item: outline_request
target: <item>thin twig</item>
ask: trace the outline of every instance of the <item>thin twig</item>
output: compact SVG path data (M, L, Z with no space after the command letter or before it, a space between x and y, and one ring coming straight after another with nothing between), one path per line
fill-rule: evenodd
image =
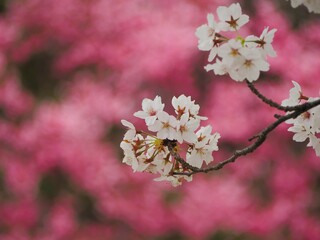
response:
M188 169L194 172L197 172L201 170L201 169L198 168L191 165L184 160L174 149L176 146L176 142L168 140L167 144L166 145L168 148L170 152L170 153L174 158L177 161L181 164L184 169Z
M283 111L287 111L286 107L282 106L279 104L275 102L270 99L267 98L258 91L253 84L254 83L252 83L247 80L246 81L247 85L251 91L253 93L260 99L265 103L272 107L276 108Z
M295 106L283 106L266 97L260 93L258 89L255 88L254 84L246 80L247 85L251 91L253 93L260 99L265 103L272 107L273 107L279 110L287 112L292 111L298 110L299 108L299 106L303 105L303 104Z

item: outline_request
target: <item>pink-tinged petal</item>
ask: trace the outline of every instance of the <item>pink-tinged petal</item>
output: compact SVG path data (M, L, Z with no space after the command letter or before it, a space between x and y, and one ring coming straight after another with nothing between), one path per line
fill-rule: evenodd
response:
M215 23L213 14L207 14L207 16L208 26L212 28L215 28L216 22Z
M121 120L122 125L129 128L130 129L135 129L134 125L130 122L125 120Z
M219 21L223 21L227 20L226 18L228 15L228 11L227 7L223 6L221 6L217 8L217 12L218 18L221 20Z
M193 132L186 132L182 134L183 139L187 142L190 143L194 143L197 139L197 137L195 133Z
M139 118L144 119L149 116L146 112L142 111L138 111L133 114L134 116Z
M208 59L209 62L214 61L212 60L216 57L218 48L214 47L210 50L210 51Z
M306 140L308 136L306 133L307 132L300 132L296 133L293 137L293 140L297 142L302 142Z
M148 116L150 117L146 117L145 120L147 126L153 125L155 122L157 118L157 116Z

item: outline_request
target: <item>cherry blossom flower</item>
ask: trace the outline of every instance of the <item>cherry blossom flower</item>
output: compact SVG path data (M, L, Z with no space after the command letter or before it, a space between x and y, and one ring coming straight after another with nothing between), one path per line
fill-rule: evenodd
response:
M219 30L217 27L217 23L215 22L213 14L208 14L207 17L208 24L200 25L202 26L198 27L195 33L195 35L199 38L198 42L198 46L199 50L205 51L209 51L213 48L214 44L213 40L214 40L216 31L217 32L219 32Z
M194 105L194 101L192 101L190 96L188 97L187 97L183 94L176 98L175 95L172 99L172 106L173 106L178 117L182 116L182 115L187 113L193 115L197 115L199 111L199 105L195 104Z
M220 25L215 22L213 14L208 14L207 16L208 24L201 25L201 26L196 29L195 35L197 36L198 40L198 46L199 50L206 51L210 51L208 58L209 63L210 62L216 57L218 49L222 42L226 41L225 40L225 39L220 37L222 36L216 33L220 32L219 26Z
M183 140L189 143L193 143L196 139L197 137L195 133L194 132L199 126L200 122L199 120L191 118L192 119L189 119L189 115L190 114L186 113L182 115L179 121L179 124L177 128L178 131L177 140L180 144L181 142L182 144Z
M259 51L260 49L262 54L265 58L265 56L276 57L277 54L276 53L271 43L273 42L274 35L277 30L278 29L273 29L269 31L269 27L266 27L263 31L260 37L258 37L251 35L247 37L245 41L247 46L252 47L258 47Z
M242 11L239 3L234 3L229 6L230 7L221 6L217 8L217 14L221 22L219 22L219 26L221 30L226 31L234 31L238 30L238 29L249 21L249 16L244 14L242 14Z
M243 47L240 41L235 39L232 39L226 43L219 48L218 51L218 55L228 63L228 65L231 65L241 57L240 49L244 48Z
M163 110L164 106L164 104L162 104L161 97L157 96L156 96L154 100L153 100L146 98L142 101L142 110L144 111L139 111L133 114L137 117L140 118L145 119L147 126L153 125L157 118L157 114Z
M309 138L312 134L311 127L309 126L295 124L295 125L289 128L288 131L295 133L293 136L293 140L297 142L302 142Z
M260 75L260 71L268 71L269 69L269 65L266 61L262 59L260 54L258 50L256 49L243 48L239 50L243 58L240 59L239 64L237 68L236 74L230 74L231 78L237 81L242 81L246 79L251 82L256 80L258 79Z
M306 128L310 129L311 132L314 133L318 132L320 129L319 130L320 124L320 107L317 106L303 113L296 118L287 120L286 122L288 123L292 123L296 125L302 125ZM320 99L318 98L312 98L310 97L307 102L311 102Z
M296 8L297 7L302 4L306 6L307 7L309 12L320 13L320 2L317 0L291 0L291 3L292 7Z
M294 106L300 104L303 95L302 94L301 88L299 84L297 82L293 81L292 82L294 85L294 87L290 89L289 96L289 98L282 101L281 105L284 106Z
M188 113L190 118L194 118L204 120L208 119L206 118L198 115L200 107L199 105L194 103L194 99L192 102L190 95L189 97L187 97L183 94L178 97L179 98L173 97L172 100L172 105L174 108L177 115L177 119L181 119L179 118L184 114Z
M168 153L161 152L161 153L156 155L155 159L152 161L151 165L154 166L155 171L149 171L155 173L159 173L163 176L167 176L171 174L170 173L173 167L173 163L172 159L167 158L166 155L167 157L169 153L167 152Z
M204 67L207 72L213 70L216 75L223 75L227 74L230 70L230 66L226 62L226 60L220 60L218 58L214 64L208 64Z
M203 162L203 161L207 163L208 164L213 161L212 151L217 151L218 149L217 143L219 138L220 138L220 134L216 133L212 135L211 136L212 127L209 125L205 127L201 127L200 130L196 133L197 137L197 139L191 148L187 155L187 162L193 166L200 168L202 166Z
M309 142L307 146L313 147L316 152L316 155L319 156L320 154L320 145L317 136L320 132L320 105L309 110L304 112L297 117L292 119L288 119L286 122L288 124L292 124L292 126L288 128L288 132L289 131L294 133L293 140L297 142L303 142L309 139ZM290 89L289 98L282 101L282 106L295 106L304 103L301 101L312 102L320 98L307 97L303 95L300 85L292 80L294 87Z
M125 163L128 165L132 166L133 171L136 172L136 171L140 172L145 170L148 166L148 164L146 164L146 155L142 154L141 154L144 150L145 149L143 136L139 135L136 135L133 139L129 140L125 140L121 142L120 147L123 149L124 153L123 163Z
M133 124L125 120L121 120L121 122L124 126L128 128L128 130L125 135L124 138L125 139L133 139L136 134L136 130Z
M160 138L165 139L167 138L171 140L176 139L177 139L177 132L176 127L178 126L178 122L176 118L173 117L175 116L170 115L166 112L163 111L158 114L158 120L154 121L156 122L148 128L150 131L157 132L157 137Z

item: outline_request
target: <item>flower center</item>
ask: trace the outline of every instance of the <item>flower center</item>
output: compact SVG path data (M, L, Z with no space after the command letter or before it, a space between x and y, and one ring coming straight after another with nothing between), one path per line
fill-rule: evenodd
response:
M165 122L164 124L163 122L163 128L167 128L166 129L170 128L170 126L169 122Z
M239 55L240 55L238 49L236 49L232 48L230 54L231 56L235 57Z
M304 112L302 115L304 119L309 119L311 115L310 112L306 111L308 112Z
M210 37L214 36L215 32L214 29L210 28L208 28L208 37Z
M226 21L232 28L236 29L238 25L237 22L239 19L240 18L234 19L233 16L230 17L232 18L228 21Z
M155 116L157 112L153 109L149 109L148 114L151 116Z
M245 66L245 67L249 68L253 65L252 60L245 60L244 64Z

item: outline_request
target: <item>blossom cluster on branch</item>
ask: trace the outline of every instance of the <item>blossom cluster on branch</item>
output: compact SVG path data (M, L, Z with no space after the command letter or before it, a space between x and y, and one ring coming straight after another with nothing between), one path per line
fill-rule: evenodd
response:
M261 71L269 71L269 64L266 60L267 56L275 57L276 53L271 44L273 40L276 29L269 30L269 26L265 28L259 37L252 35L250 35L244 38L239 34L238 30L248 22L249 18L247 15L243 14L239 3L236 4L232 4L228 7L221 6L217 8L217 14L220 21L216 22L213 14L208 14L207 17L208 23L197 28L196 35L198 38L198 49L204 51L210 51L208 59L209 63L215 60L214 64L209 64L204 68L208 71L213 70L216 75L221 75L228 74L234 81L243 81L247 78L250 82L258 80ZM232 38L226 37L224 32L234 32L237 34Z
M306 147L309 137L303 144L292 141L293 133L286 130L293 125L282 124L268 135L266 140L256 152L239 158L235 164L227 164L235 159L234 153L243 154L253 148L241 152L237 149L264 140L257 131L272 122L287 119L297 112L290 107L287 114L280 110L274 110L251 94L245 83L235 82L227 75L217 77L210 71L207 75L204 69L209 52L197 51L197 39L193 32L206 21L207 12L213 12L218 22L215 10L219 4L230 5L234 0L162 1L133 0L129 1L109 0L79 1L35 0L3 0L0 4L0 240L41 240L66 239L70 240L101 239L237 239L248 240L319 239L320 233L319 192L320 162L312 147ZM181 162L186 158L187 142L181 144L173 140L164 140L166 147L171 153L171 160L179 162L187 170L179 174L197 174L190 183L184 182L180 188L172 188L170 182L152 182L156 174L132 172L132 168L122 163L123 151L119 146L124 134L120 121L125 119L133 123L138 131L143 130L157 136L157 132L149 132L143 119L134 118L133 113L141 109L142 98L148 97L153 100L157 94L161 97L167 112L176 117L170 102L173 96L179 97L183 93L201 106L199 115L209 117L201 126L211 124L222 136L218 143L219 151L213 153L214 161L198 169ZM306 6L291 10L290 2L257 0L245 2L243 13L255 12L249 22L238 30L245 36L252 33L259 37L265 26L278 29L272 44L279 57L268 59L271 71L260 75L263 81L252 82L263 94L279 101L288 98L292 79L299 83L305 96L318 97L320 73L320 40L318 15L305 16ZM198 173L220 168L227 163L220 172L205 174ZM298 106L301 112L306 104L310 106L311 101L303 100ZM273 118L273 113L282 114L280 118ZM183 150L174 151L179 144ZM228 38L237 31L229 31ZM251 142L246 140L256 136Z
M173 186L180 185L183 179L188 181L192 180L192 176L182 175L173 175L173 173L183 173L188 172L192 169L186 167L173 156L171 155L171 151L180 153L185 150L187 163L197 168L201 168L204 162L208 164L213 161L212 152L218 150L217 142L220 137L219 133L212 133L212 126L208 125L199 129L201 120L208 119L198 115L200 107L191 100L191 97L187 97L183 94L177 98L173 97L171 102L177 116L169 115L164 109L164 105L161 100L161 97L156 96L154 100L145 98L142 103L142 111L138 111L133 115L139 118L144 119L149 131L156 133L155 135L142 131L137 130L133 124L123 119L122 124L128 128L123 140L120 145L124 152L124 157L123 162L131 166L134 171L142 171L154 173L158 173L162 176L154 180L161 181L166 180L171 182Z
M286 123L294 125L287 130L294 133L293 140L298 142L302 142L308 139L310 140L307 146L313 147L315 151L317 156L320 156L320 140L317 136L318 133L320 133L320 106L317 106L303 113L297 117L292 119L287 120ZM305 102L313 102L320 99L320 98L308 97L304 95L299 84L293 81L294 87L290 90L290 94L288 99L284 100L282 103L283 106L295 106L301 104Z
M266 60L267 56L275 57L276 53L272 47L272 43L276 29L269 30L269 26L265 28L260 36L249 35L245 38L239 35L238 30L249 21L249 17L243 13L238 2L227 7L221 6L217 8L218 22L215 21L213 13L207 15L208 23L198 27L195 34L198 38L198 48L203 51L210 51L208 59L210 63L215 59L215 63L205 66L206 71L213 70L216 75L228 74L234 81L245 81L252 92L265 103L286 113L284 116L275 115L277 120L252 137L250 141L255 140L252 144L240 150L236 150L232 156L214 166L202 168L203 162L208 164L213 161L212 152L218 150L217 142L220 137L219 133L211 134L212 130L211 126L202 127L198 130L201 120L207 119L198 115L200 107L189 97L182 95L177 98L173 96L172 103L176 116L170 115L162 109L165 109L160 97L156 96L154 100L145 98L142 103L142 111L137 112L133 115L144 120L149 131L156 133L155 135L136 129L132 123L122 119L122 124L128 129L120 146L124 152L123 162L131 166L134 171L158 173L162 176L154 180L161 181L170 181L174 187L181 184L183 180L191 181L193 173L208 172L221 169L225 165L234 161L238 158L254 151L266 140L267 135L283 122L294 125L287 130L295 133L293 139L299 142L309 139L308 145L314 148L317 156L320 156L320 140L317 136L320 131L320 98L311 98L304 96L298 83L293 82L295 86L290 91L290 97L283 101L281 105L264 96L251 84L258 79L261 71L269 71L269 64ZM229 31L236 32L235 38L228 38L220 33ZM183 150L186 158L181 157Z

